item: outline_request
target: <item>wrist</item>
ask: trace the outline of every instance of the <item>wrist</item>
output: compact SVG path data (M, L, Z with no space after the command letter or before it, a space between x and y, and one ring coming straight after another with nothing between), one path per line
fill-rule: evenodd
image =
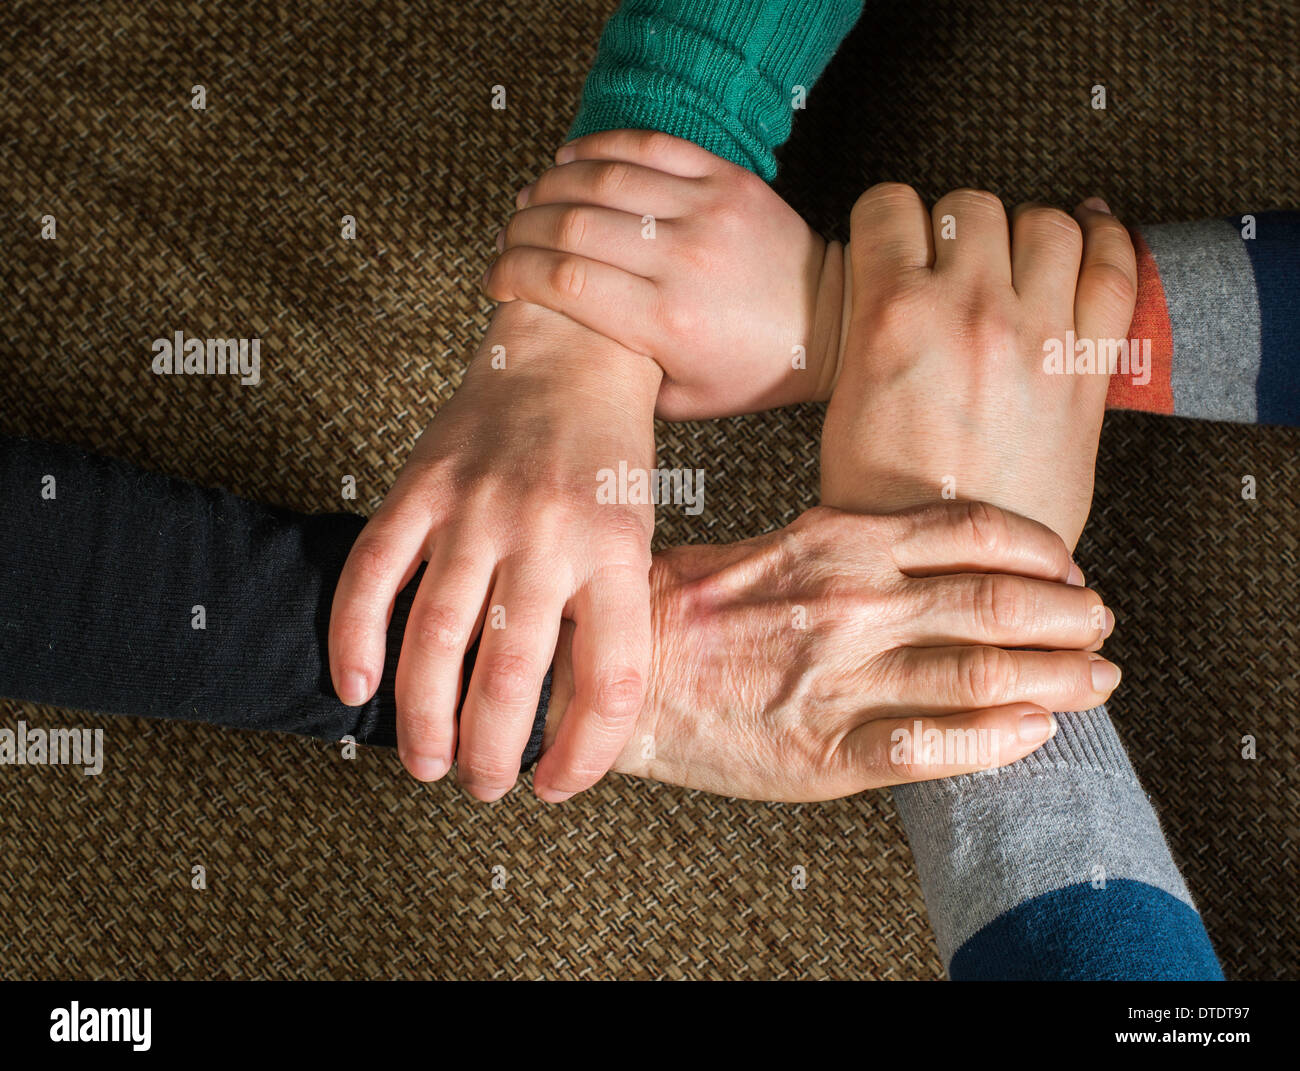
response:
M482 343L467 370L466 379L489 372L569 388L598 392L599 397L626 406L630 413L652 412L664 373L652 358L628 349L557 312L522 301L510 301L498 306Z
M815 355L813 390L807 401L828 402L838 379L851 304L850 269L847 247L835 240L827 243L815 297L811 353Z

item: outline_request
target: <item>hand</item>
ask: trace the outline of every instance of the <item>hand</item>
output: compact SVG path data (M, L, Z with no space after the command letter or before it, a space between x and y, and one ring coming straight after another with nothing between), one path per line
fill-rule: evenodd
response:
M624 130L587 135L559 149L556 166L519 194L517 212L497 240L503 253L484 277L484 290L497 301L526 300L564 314L654 360L665 371L656 409L661 417L676 420L731 415L828 397L839 339L843 293L842 246L826 243L759 177L684 140L659 133Z
M905 186L886 184L870 188L853 208L850 248L851 300L837 383L827 410L822 443L822 502L841 508L882 511L953 497L989 502L1048 524L1073 550L1088 515L1109 374L1050 374L1044 369L1045 343L1126 338L1137 294L1135 256L1127 230L1098 201L1086 202L1071 216L1042 206L1022 205L1015 213L1010 238L1003 204L992 194L965 189L949 193L928 214L916 192Z
M1060 538L1035 522L979 504L949 503L892 515L864 516L821 507L810 510L785 529L731 546L685 546L656 556L652 567L653 663L646 705L614 770L730 796L782 801L830 799L885 785L946 776L1014 762L1048 740L1056 728L1048 710L1084 709L1104 701L1110 689L1094 687L1092 650L1103 640L1099 596L1085 588ZM570 689L567 638L563 633L557 652L546 739L564 729ZM950 753L931 751L933 729Z
M458 391L426 430L388 495L357 540L341 575L333 603L329 635L331 672L342 701L361 704L376 690L383 666L385 630L395 597L425 560L430 562L410 611L396 675L398 748L405 766L420 781L439 779L456 756L461 784L479 800L497 799L514 785L562 618L573 622L574 714L536 771L535 792L555 803L597 782L622 748L643 702L650 657L649 565L653 507L649 504L602 504L597 497L599 469L654 468L653 405L661 374L654 364L549 311L517 303L499 310ZM464 653L481 629L483 637L458 728L455 716Z

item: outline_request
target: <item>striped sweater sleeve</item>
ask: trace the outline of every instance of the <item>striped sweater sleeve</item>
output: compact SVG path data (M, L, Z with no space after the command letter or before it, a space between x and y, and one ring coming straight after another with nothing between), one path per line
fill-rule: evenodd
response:
M1300 212L1264 212L1202 222L1145 226L1132 232L1138 260L1139 295L1128 344L1136 359L1112 376L1107 406L1204 419L1295 426L1300 423Z

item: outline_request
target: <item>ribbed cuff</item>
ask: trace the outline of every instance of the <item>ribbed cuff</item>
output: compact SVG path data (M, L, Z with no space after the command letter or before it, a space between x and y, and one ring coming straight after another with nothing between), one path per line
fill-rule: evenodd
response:
M770 180L778 170L773 151L790 136L797 86L809 91L861 12L861 0L626 0L603 30L596 59L584 88L581 109L568 135L572 138L604 129L655 129L685 138Z

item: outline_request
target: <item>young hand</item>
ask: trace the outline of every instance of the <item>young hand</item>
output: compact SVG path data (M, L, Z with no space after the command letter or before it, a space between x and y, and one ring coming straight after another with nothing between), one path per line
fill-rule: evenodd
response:
M385 633L395 597L424 561L429 563L410 611L396 674L398 748L406 768L422 782L443 777L455 756L461 783L478 799L496 800L514 785L562 618L573 622L574 715L536 769L535 792L555 803L597 782L621 750L643 704L650 657L649 567L652 505L598 502L599 469L654 468L653 405L661 374L655 364L546 309L516 303L499 310L459 390L427 428L391 490L352 548L334 598L328 639L335 690L346 704L362 704L379 686ZM455 715L465 650L481 630L482 640L458 728Z
M822 443L822 502L842 508L879 512L953 497L989 502L1047 524L1073 549L1089 513L1097 448L1109 378L1105 373L1056 374L1045 369L1051 346L1069 349L1076 338L1096 349L1099 341L1126 338L1137 294L1135 256L1128 231L1097 201L1084 202L1072 216L1043 206L1021 205L1009 228L1002 204L993 194L972 190L950 192L929 211L910 187L884 183L865 192L853 209L850 247L851 301L837 381L827 410Z
M499 301L525 300L560 312L639 353L652 357L664 371L656 412L671 420L724 416L828 397L839 339L843 285L842 246L825 242L759 177L687 141L659 133L623 130L587 135L559 149L554 166L518 196L519 209L497 240L502 254L484 277L484 291Z

